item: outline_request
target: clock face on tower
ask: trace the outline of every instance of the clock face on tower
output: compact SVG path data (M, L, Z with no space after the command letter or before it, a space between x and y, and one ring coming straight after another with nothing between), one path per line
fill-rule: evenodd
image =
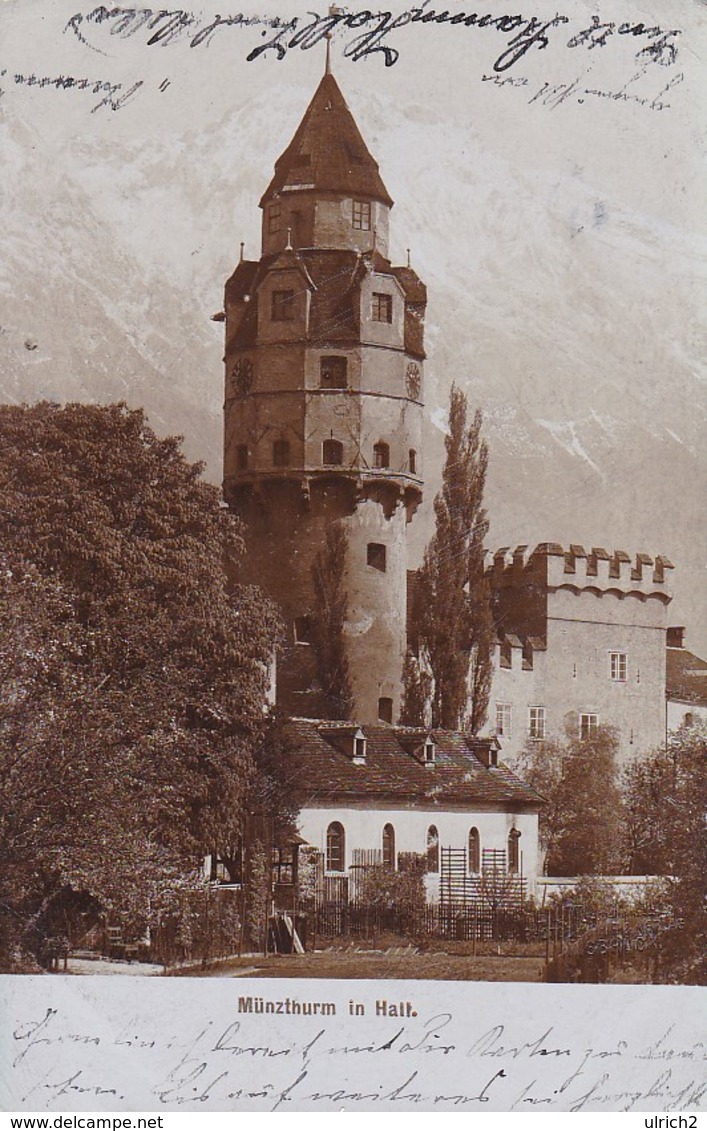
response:
M247 394L251 389L253 385L253 362L248 358L240 358L234 365L231 375L231 383L236 394L242 396Z
M417 400L419 399L421 384L420 368L416 363L411 361L407 366L406 377L406 386L407 394L410 399Z

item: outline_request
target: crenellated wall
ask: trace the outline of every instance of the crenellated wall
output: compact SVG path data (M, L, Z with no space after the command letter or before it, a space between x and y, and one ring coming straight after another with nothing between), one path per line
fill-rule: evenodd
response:
M665 645L672 564L666 557L591 547L574 544L566 549L556 543L543 543L531 551L525 546L503 548L487 558L487 574L492 590L497 639L494 649L494 672L486 731L495 734L498 720L507 726L510 707L510 732L500 737L504 759L515 759L529 740L532 725L538 731L538 713L544 709L545 737L561 737L567 732L579 736L584 718L586 726L610 726L617 732L621 760L628 760L661 744L665 733ZM535 723L531 722L531 708L535 709ZM496 712L499 704L507 711Z

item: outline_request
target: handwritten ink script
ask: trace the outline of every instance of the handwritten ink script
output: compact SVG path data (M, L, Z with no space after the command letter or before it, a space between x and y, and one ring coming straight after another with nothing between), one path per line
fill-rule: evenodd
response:
M503 72L511 68L531 50L548 48L552 39L568 48L593 49L606 46L611 37L629 37L640 42L637 59L667 65L675 62L678 50L676 40L680 30L647 25L640 21L601 21L595 14L589 24L567 38L565 26L572 23L567 15L558 14L550 19L514 14L437 10L424 0L422 4L395 15L391 11L374 12L366 8L352 13L342 9L323 15L308 13L306 17L293 16L289 19L247 16L242 13L216 17L207 22L187 10L160 10L98 6L85 13L77 12L67 22L65 31L73 32L85 45L101 50L89 36L97 27L117 38L143 37L148 46L166 46L178 40L187 39L191 48L209 45L218 31L264 24L273 31L260 33L267 40L250 51L246 60L252 61L271 51L281 61L290 49L309 50L333 35L350 33L343 51L344 56L356 62L372 55L379 56L386 66L395 65L401 52L390 40L404 27L420 24L432 29L445 25L457 31L488 29L505 38L505 46L492 64L495 72Z
M5 1033L3 1041L10 1067L2 1101L9 1110L117 1110L125 1108L188 1110L306 1110L669 1111L698 1111L707 1108L706 1049L699 1034L704 991L682 987L602 986L525 986L519 1009L518 988L511 985L358 982L352 999L351 984L324 981L67 978L3 978Z
M652 82L653 76L645 66L629 78L612 89L586 85L586 81L579 77L569 81L558 83L545 82L540 84L534 83L526 76L501 76L494 74L483 74L482 82L490 82L497 86L508 86L518 89L523 87L530 96L527 100L529 105L535 104L554 109L566 102L582 105L595 100L607 100L617 103L631 103L653 111L670 110L671 104L667 96L685 81L682 72L673 74L671 78L656 85Z
M610 20L557 13L550 18L492 10L470 11L458 1L452 9L432 7L432 0L399 11L334 8L325 13L275 15L234 12L208 16L188 10L95 5L74 11L68 6L56 16L57 58L62 45L75 63L73 48L77 43L85 56L83 70L52 73L43 67L13 66L11 60L0 56L0 99L13 89L50 92L66 97L67 92L100 95L90 106L91 113L122 110L154 89L155 81L132 73L129 81L119 81L105 69L138 63L146 52L175 47L169 54L178 68L185 63L179 47L201 59L209 47L230 46L233 33L240 32L243 63L282 61L293 51L320 48L325 40L337 39L340 57L352 63L374 59L389 68L399 61L408 34L411 58L445 59L456 45L473 44L481 61L477 81L498 80L498 85L524 86L527 77L519 74L519 65L532 66L537 73L526 81L542 88L534 102L536 108L594 104L608 99L617 107L629 105L650 111L670 109L672 102L663 96L681 84L683 76L672 73L678 59L681 30L636 20ZM591 83L585 80L599 58L610 63L610 83ZM572 64L573 74L564 75L567 64ZM167 89L162 75L158 91ZM538 77L538 64L545 73ZM93 69L101 61L101 71Z

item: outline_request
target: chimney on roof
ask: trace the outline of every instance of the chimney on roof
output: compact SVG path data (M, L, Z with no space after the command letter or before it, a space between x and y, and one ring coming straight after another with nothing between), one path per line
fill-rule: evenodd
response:
M667 629L667 638L666 642L668 647L677 648L684 648L684 642L685 626L669 626Z

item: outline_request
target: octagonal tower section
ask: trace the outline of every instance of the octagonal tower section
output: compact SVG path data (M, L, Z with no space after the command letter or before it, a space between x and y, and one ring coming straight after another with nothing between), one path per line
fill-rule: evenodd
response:
M322 692L322 673L312 635L326 613L315 593L313 570L325 549L329 527L339 526L346 534L341 590L347 595L343 636L353 701L351 713L359 722L398 721L406 640L407 530L422 496L423 334L427 290L411 267L396 267L387 259L388 215L393 203L332 74L325 74L260 203L263 213L262 255L258 262L241 260L226 285L224 490L227 503L244 521L247 551L243 566L244 578L259 583L275 600L282 611L286 640L278 659L277 702L285 713L318 717L332 712Z

